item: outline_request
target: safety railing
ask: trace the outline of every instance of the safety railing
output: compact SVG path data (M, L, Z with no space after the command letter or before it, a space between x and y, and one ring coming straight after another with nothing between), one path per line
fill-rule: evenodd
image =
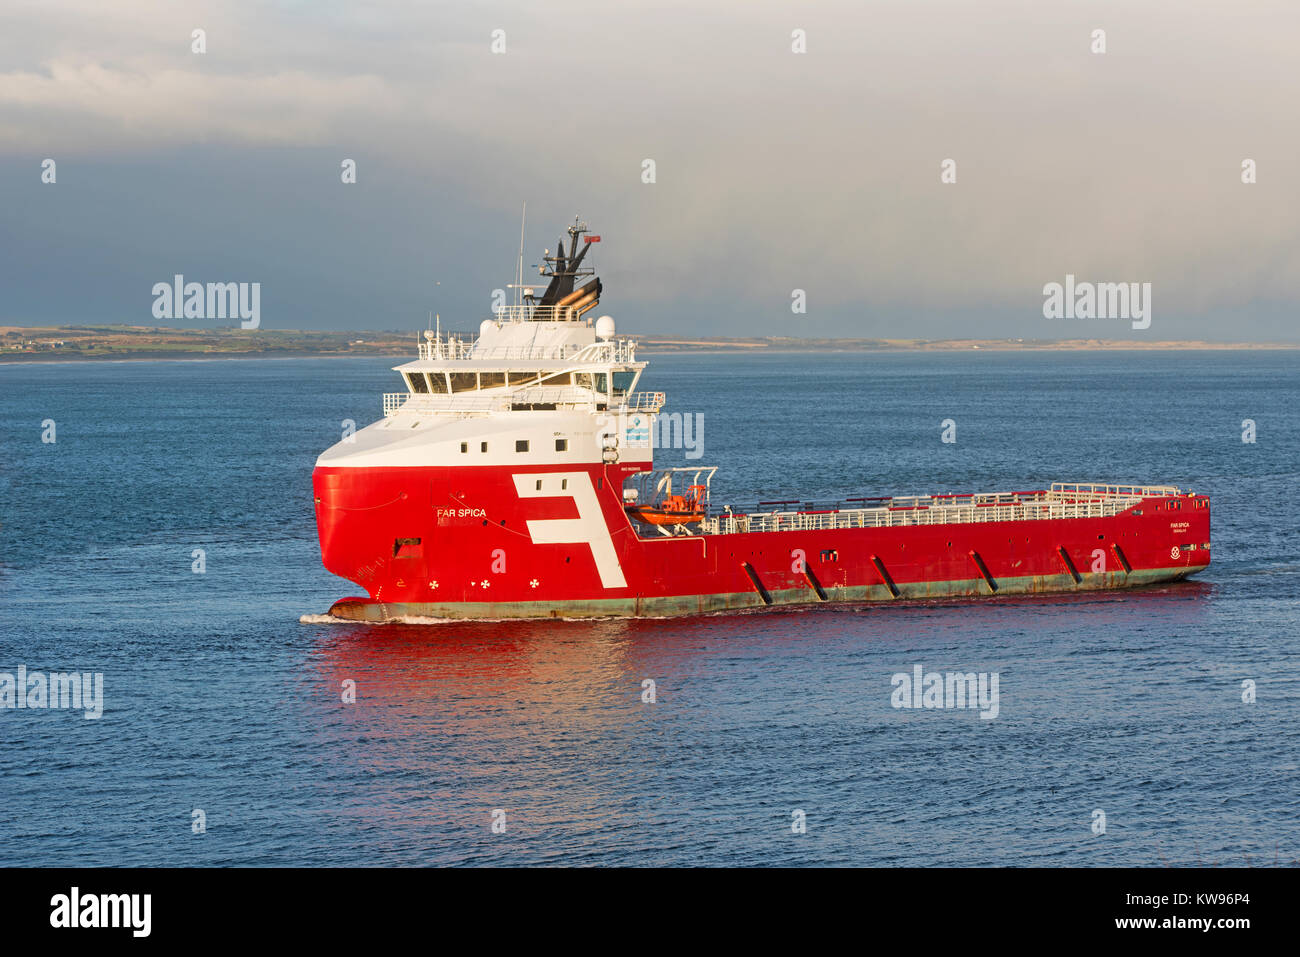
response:
M493 310L492 319L499 322L544 321L557 322L586 322L583 316L598 303L593 297L585 297L567 305L543 305L535 303L505 304Z
M1180 494L1179 488L1174 486L1117 485L1097 483L1058 483L1052 483L1050 492L1063 496L1107 496L1138 497L1142 498L1176 496Z
M708 535L775 531L805 531L844 528L868 528L1108 517L1128 509L1146 498L1179 495L1179 490L1172 486L1108 486L1077 483L1055 483L1050 491L997 493L962 496L895 497L873 507L790 510L778 508L765 512L737 512L730 508L703 520L700 530Z
M470 358L475 344L474 339L455 334L443 334L420 341L418 348L418 356L420 360L441 361L461 360Z
M488 347L481 339L468 339L457 336L439 336L419 343L418 356L421 361L462 361L471 359L479 361L547 360L574 363L628 363L636 361L636 340L631 337L585 344L577 343L547 344L523 347L513 346Z
M508 402L503 404L501 396L487 396L475 393L433 395L404 393L386 393L383 397L384 416L390 416L399 412L411 414L433 415L440 414L488 413L508 407Z
M627 395L621 404L616 401L614 408L631 412L639 412L658 413L666 402L666 394L662 392L637 392Z
M397 413L431 415L484 414L528 408L554 408L598 410L604 408L602 396L580 388L560 386L540 386L490 394L474 393L442 394L387 393L383 395L383 409L386 417Z

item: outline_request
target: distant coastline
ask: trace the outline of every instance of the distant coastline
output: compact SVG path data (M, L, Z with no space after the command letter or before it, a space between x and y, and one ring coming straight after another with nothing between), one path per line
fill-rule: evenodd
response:
M913 339L831 339L780 337L767 337L743 339L666 337L645 335L636 337L647 352L858 352L955 352L979 350L990 351L1145 351L1300 350L1300 343L1222 343L1199 340L1147 341L1143 340L1076 339L953 339L935 340Z
M408 332L216 329L212 330L167 329L135 326L84 326L34 327L0 326L0 363L54 362L96 360L283 358L354 356L414 357L418 351L416 334ZM644 354L691 353L963 352L968 351L1020 352L1039 351L1269 351L1300 349L1300 343L1225 343L1196 340L1161 341L1094 339L901 339L762 337L739 338L642 335L636 337Z
M377 356L414 356L417 352L417 333L291 330L245 330L237 328L195 330L113 325L103 326L17 327L0 325L0 363L130 360L273 358L293 358L370 355Z

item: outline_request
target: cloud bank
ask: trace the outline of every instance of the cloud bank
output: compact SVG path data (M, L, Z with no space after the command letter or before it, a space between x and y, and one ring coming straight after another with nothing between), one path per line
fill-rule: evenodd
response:
M599 254L608 311L646 331L742 335L1120 337L1294 340L1300 288L1300 136L1293 122L1300 96L1292 49L1300 8L1285 2L1048 4L1003 2L522 4L66 2L8 3L0 32L0 194L5 206L2 322L149 322L149 288L179 271L201 280L261 281L265 327L411 328L431 309L470 329L514 270L520 203L529 201L528 263L579 213L605 237ZM1151 282L1154 323L1142 334L1103 320L1051 321L1042 317L1043 286L1071 275L1098 282ZM57 160L57 183L41 183L42 159ZM808 313L791 313L792 290L806 290ZM341 183L340 163L356 160L357 183ZM1257 183L1241 183L1243 160L1256 161ZM1106 54L1091 52L1094 29L1106 30ZM206 31L206 53L192 53L192 30ZM955 161L956 183L940 182L943 160ZM792 53L792 31L804 30L807 53ZM642 182L644 160L655 161L655 183ZM492 52L494 31L504 31L505 53Z

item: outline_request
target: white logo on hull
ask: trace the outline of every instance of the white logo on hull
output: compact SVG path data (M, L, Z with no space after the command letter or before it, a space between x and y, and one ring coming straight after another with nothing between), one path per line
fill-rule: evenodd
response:
M627 584L607 525L604 518L588 472L578 471L516 474L512 475L518 495L522 498L543 498L566 497L574 500L578 513L577 519L528 520L526 524L532 541L538 544L555 544L568 543L589 545L604 588L624 588ZM540 479L542 488L536 487Z

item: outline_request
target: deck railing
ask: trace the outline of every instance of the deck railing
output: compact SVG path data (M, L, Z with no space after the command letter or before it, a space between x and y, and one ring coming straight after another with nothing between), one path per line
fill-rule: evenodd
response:
M628 394L622 404L615 402L615 409L631 412L643 412L658 413L666 401L666 394L662 392L637 392Z
M1148 497L1179 496L1179 490L1172 486L1121 486L1075 483L1055 483L1049 491L1001 493L961 496L895 497L872 507L758 511L748 512L725 511L706 518L699 527L704 534L726 534L775 531L806 531L845 528L868 528L1107 517L1120 513Z
M419 359L425 361L462 361L471 359L485 361L539 360L579 363L618 363L635 362L636 339L628 337L585 344L566 343L524 347L509 347L489 348L477 339L459 334L443 334L420 342L418 346Z
M543 305L535 303L506 304L493 311L492 318L500 322L543 321L562 322L590 322L584 317L597 303L593 301L588 303L583 309L576 308L573 304L564 306L556 305Z
M428 415L449 415L482 414L510 410L518 406L554 406L559 408L595 411L628 412L658 412L666 402L665 392L636 392L623 397L616 396L609 404L604 395L580 388L568 386L534 386L490 393L472 392L449 394L384 393L383 398L384 416L392 416L398 412Z
M458 334L441 334L434 338L419 342L418 349L418 356L420 360L443 361L463 360L469 358L476 342L472 339Z
M486 414L504 408L500 396L487 396L476 393L467 393L447 395L414 394L404 393L385 393L383 397L384 416L390 416L399 412L428 415L441 414L452 415L474 413Z
M1180 494L1180 490L1174 486L1115 485L1092 483L1052 483L1051 492L1063 496L1077 497L1082 496L1099 496L1153 497L1176 496Z

